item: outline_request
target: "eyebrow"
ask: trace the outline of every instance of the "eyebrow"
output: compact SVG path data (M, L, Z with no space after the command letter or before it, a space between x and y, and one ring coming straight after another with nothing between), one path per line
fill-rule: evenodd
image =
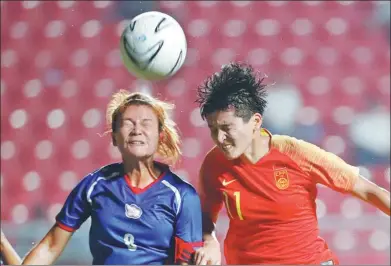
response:
M213 127L217 126L218 127L223 127L230 126L234 123L228 122L225 123L217 124L218 123L214 124L208 124L208 127Z
M140 121L144 122L147 121L151 121L153 120L149 118L145 118ZM134 120L130 118L124 118L121 120L132 121L133 123Z

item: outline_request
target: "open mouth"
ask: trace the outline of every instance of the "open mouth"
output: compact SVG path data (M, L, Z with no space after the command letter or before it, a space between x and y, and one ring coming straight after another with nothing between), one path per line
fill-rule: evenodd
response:
M145 144L146 143L142 141L132 140L134 141L130 141L127 143L133 146L140 146Z
M230 144L226 144L221 146L222 150L226 152L230 150L233 146Z

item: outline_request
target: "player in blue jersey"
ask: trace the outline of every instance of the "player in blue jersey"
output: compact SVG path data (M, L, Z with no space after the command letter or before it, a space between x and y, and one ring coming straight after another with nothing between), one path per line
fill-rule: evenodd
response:
M0 262L1 264L8 265L20 265L21 263L21 259L14 249L13 248L8 240L4 234L2 230L1 229L0 248L0 257L2 262Z
M69 195L62 209L56 218L57 222L44 237L23 260L23 264L53 264L61 254L72 235L90 216L91 218L90 238L89 242L94 264L188 264L196 248L202 246L202 225L200 201L198 195L192 186L170 171L169 164L175 162L180 156L179 139L174 123L168 116L167 112L171 105L144 94L121 91L114 95L108 106L107 120L110 127L113 143L121 152L123 161L105 166L84 177ZM159 156L165 164L157 162L155 156Z

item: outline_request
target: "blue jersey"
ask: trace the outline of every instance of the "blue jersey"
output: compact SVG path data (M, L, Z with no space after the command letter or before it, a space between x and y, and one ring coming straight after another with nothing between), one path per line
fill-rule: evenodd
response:
M82 179L69 195L62 209L56 218L58 226L67 231L75 231L85 222L87 218L91 217L91 224L89 242L94 264L174 264L182 262L188 262L195 248L202 245L202 217L199 196L193 187L170 171L168 167L164 166L162 175L154 182L144 189L137 189L131 186L129 178L124 175L122 162L106 166L94 172Z

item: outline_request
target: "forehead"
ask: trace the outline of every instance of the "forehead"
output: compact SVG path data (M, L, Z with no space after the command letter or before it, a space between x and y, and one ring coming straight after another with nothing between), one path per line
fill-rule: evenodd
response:
M235 111L230 109L230 110L221 111L217 111L210 114L206 116L206 119L209 125L215 125L230 124L234 124L238 123L242 121L242 118L236 116Z
M122 119L156 119L157 121L157 116L153 109L150 106L141 104L133 104L128 106L127 106L125 110L122 113Z

